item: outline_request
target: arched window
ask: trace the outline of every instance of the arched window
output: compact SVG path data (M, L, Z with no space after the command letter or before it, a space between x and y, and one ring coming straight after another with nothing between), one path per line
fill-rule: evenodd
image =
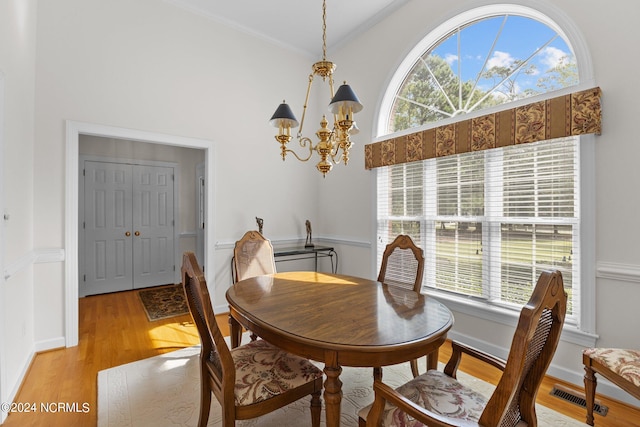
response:
M379 136L454 117L575 85L579 82L578 69L575 56L564 32L546 16L530 8L514 5L495 5L466 12L450 20L429 34L412 50L399 67L389 85L382 103L378 134Z
M591 242L585 243L583 190L580 135L486 149L466 150L461 154L422 156L427 160L388 162L389 166L377 167L377 241L378 267L385 245L399 234L408 234L424 249L426 258L423 290L463 305L489 309L518 311L528 299L541 270L560 269L570 298L566 322L591 333L594 322L582 316L583 297L591 294L592 280L585 279L582 251ZM471 121L490 112L500 112L534 101L547 100L581 86L581 71L569 39L558 25L542 13L523 6L502 4L477 8L456 16L431 32L413 49L401 64L390 82L380 107L378 137L404 135L417 129L442 128L449 124L464 123L465 132L482 132L482 125ZM534 117L527 126L539 126Z

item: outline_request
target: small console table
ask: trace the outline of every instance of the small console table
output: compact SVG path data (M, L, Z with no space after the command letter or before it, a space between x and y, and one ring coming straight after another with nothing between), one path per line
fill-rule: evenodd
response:
M318 271L318 257L330 257L331 261L331 272L335 274L338 268L338 256L333 247L315 245L312 247L299 246L287 247L274 247L274 257L276 262L283 262L304 259L315 258L315 271ZM287 257L287 259L279 259L277 258ZM334 261L334 256L335 258L335 264Z

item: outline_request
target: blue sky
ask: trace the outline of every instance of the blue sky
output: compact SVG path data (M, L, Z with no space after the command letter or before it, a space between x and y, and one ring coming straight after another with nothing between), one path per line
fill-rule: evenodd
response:
M457 75L459 64L463 81L475 80L477 75L482 69L483 64L487 61L487 68L495 65L504 66L510 66L514 60L524 60L528 58L541 47L549 43L530 61L536 66L537 74L528 76L521 75L517 82L518 90L534 87L539 75L556 65L561 57L571 54L571 50L562 38L556 35L555 31L535 20L519 16L510 16L505 19L501 16L488 18L461 29L459 37L456 33L442 42L432 51L447 61ZM458 64L458 43L460 39L461 61ZM480 87L486 90L490 82L483 81Z

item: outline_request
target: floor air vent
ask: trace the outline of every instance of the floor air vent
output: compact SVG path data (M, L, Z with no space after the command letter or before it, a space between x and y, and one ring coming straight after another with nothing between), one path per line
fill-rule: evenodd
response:
M560 385L556 384L553 388L550 393L551 395L559 398L579 406L586 408L586 400L583 394L576 391ZM608 411L608 406L601 405L600 401L597 398L594 403L594 407L593 411L598 414L605 417Z

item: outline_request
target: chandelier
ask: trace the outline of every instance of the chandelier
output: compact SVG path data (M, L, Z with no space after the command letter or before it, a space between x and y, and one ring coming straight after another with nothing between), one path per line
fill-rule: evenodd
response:
M270 124L279 129L275 139L280 143L281 155L284 162L287 153L292 153L299 161L306 162L313 156L314 150L321 158L316 167L323 177L333 168L333 164L342 162L346 165L349 159L349 151L352 146L350 136L359 132L352 115L362 110L363 106L354 92L346 82L338 88L338 90L334 95L333 75L336 65L326 59L326 0L323 0L322 32L323 40L323 59L313 64L311 73L308 78L308 85L303 109L301 122L299 124L288 104L284 100L277 108L270 120ZM328 80L330 95L329 112L333 114L333 127L329 129L325 114L320 121L320 129L315 133L319 141L314 145L311 139L302 135L311 86L316 75L321 76L324 83ZM291 128L295 128L300 125L297 136L300 146L309 150L308 156L302 157L286 146L291 139Z

